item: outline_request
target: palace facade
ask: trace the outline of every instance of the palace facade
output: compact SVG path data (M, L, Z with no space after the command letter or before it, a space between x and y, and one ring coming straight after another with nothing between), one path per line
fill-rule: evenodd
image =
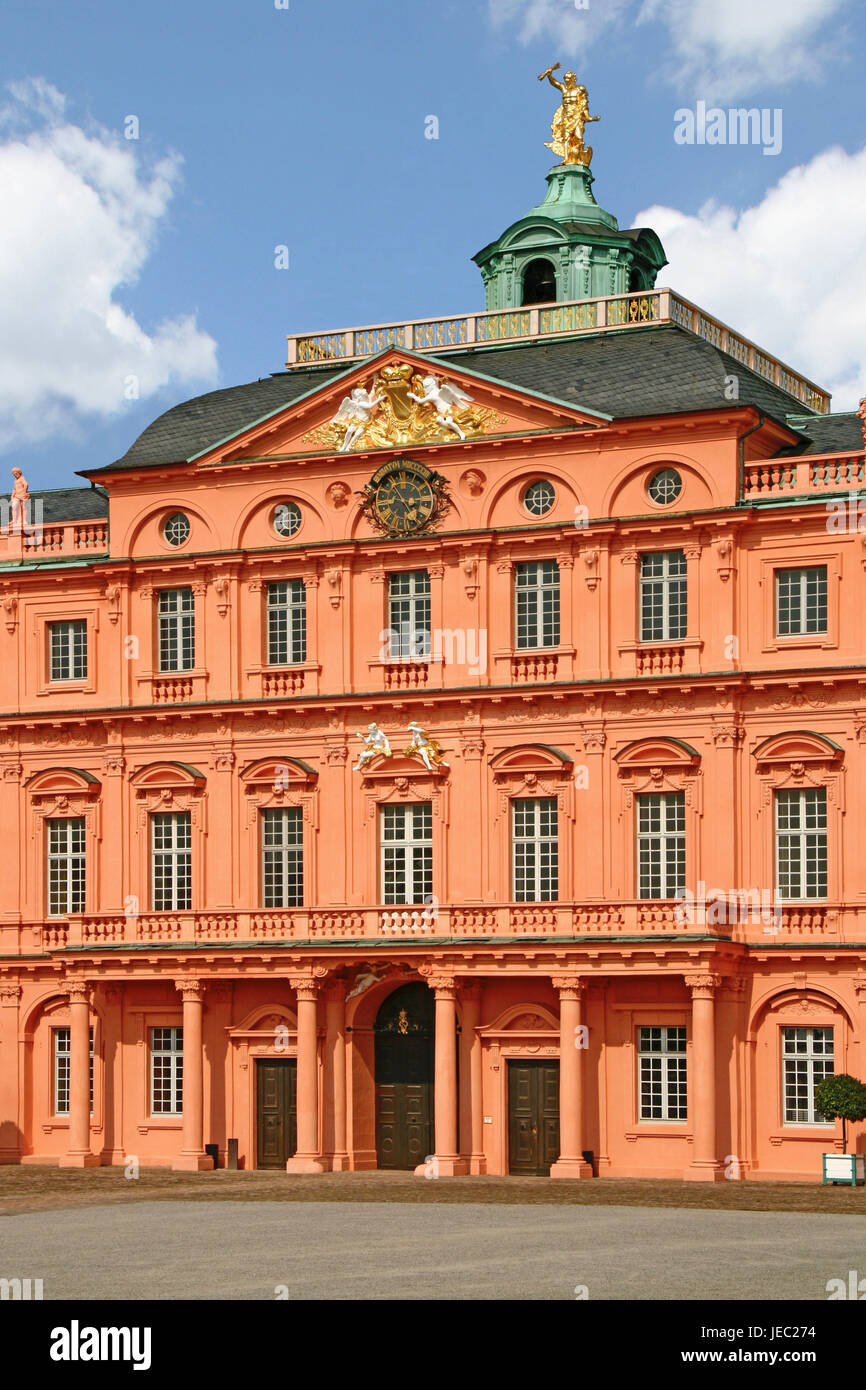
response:
M588 163L551 169L546 200L477 256L486 285L486 312L290 338L286 371L177 406L152 424L119 461L86 474L87 487L32 494L6 517L0 591L0 1162L74 1165L140 1163L198 1169L228 1162L307 1173L380 1167L450 1174L813 1179L842 1135L815 1110L814 1087L830 1071L866 1072L866 880L859 827L866 821L866 555L857 499L866 493L864 439L855 414L833 414L823 390L656 281L665 253L651 230L624 231L593 201Z

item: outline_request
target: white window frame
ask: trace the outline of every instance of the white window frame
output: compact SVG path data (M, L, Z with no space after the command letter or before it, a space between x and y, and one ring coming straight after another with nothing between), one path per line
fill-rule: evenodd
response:
M681 898L685 890L686 862L685 795L683 791L639 793L635 799L637 897L642 900L660 900ZM658 825L654 826L647 813L659 810ZM658 877L660 892L652 892L651 877ZM669 810L674 813L674 825L670 823Z
M149 1099L151 1116L183 1115L183 1026L156 1025L149 1029ZM158 1074L164 1071L166 1080Z
M301 665L306 661L307 634L306 629L306 590L302 578L267 583L266 594L267 641L267 665L277 667Z
M380 861L380 890L383 905L406 905L432 902L432 806L429 801L402 805L384 805L379 807Z
M688 573L685 553L681 550L643 552L640 556L639 577L639 605L640 641L647 644L685 640L688 628Z
M71 619L48 622L48 634L49 684L54 684L83 681L88 679L88 625L86 619Z
M638 1114L640 1122L686 1123L688 1116L687 1029L684 1025L642 1025L637 1028Z
M304 899L304 845L303 812L301 807L262 808L260 813L261 839L262 905L267 908L285 908L302 906ZM271 837L270 827L278 828L278 835Z
M187 812L157 812L150 815L151 859L151 898L154 911L184 911L192 909L192 858L191 839L192 835L191 814ZM171 832L164 843L157 844L159 829L166 829Z
M777 900L788 902L819 902L828 900L828 840L826 787L800 789L776 789L774 795L775 882ZM781 827L782 807L798 806L797 825ZM783 850L787 854L793 867L787 870L783 869ZM810 805L816 808L815 824L809 827ZM792 882L795 878L799 892L792 891ZM784 876L789 880L783 885Z
M514 648L521 651L554 648L560 646L560 577L559 566L555 560L522 561L515 564L513 596L514 608Z
M823 1126L833 1128L834 1122L818 1116L815 1108L814 1097L816 1087L825 1076L834 1074L835 1056L835 1035L833 1026L814 1027L785 1025L781 1027L782 1083L782 1101L783 1123L784 1127ZM806 1105L789 1105L789 1083L801 1096L805 1093ZM829 1035L829 1050L826 1049L827 1035ZM806 1113L805 1118L799 1118L804 1109ZM798 1043L803 1043L802 1047L794 1047Z
M86 911L86 821L84 817L47 817L46 822L46 916L54 918Z
M70 1026L56 1026L52 1030L52 1051L53 1055L52 1078L53 1112L54 1116L69 1117L69 1090L71 1033ZM93 1116L94 1079L94 1031L92 1026L89 1031L90 1053L90 1112Z
M191 586L159 590L157 597L157 645L158 669L160 673L179 673L193 670L195 666L195 599Z
M388 573L388 655L391 660L428 659L431 653L431 594L430 575L426 569Z
M781 567L774 570L775 612L775 633L777 640L792 637L820 637L828 635L828 565L814 565L799 567ZM810 593L810 585L814 582L818 593ZM783 632L783 611L785 619ZM797 626L792 625L797 618Z
M511 802L512 866L512 894L514 902L549 902L558 900L559 851L558 838L558 806L556 797L542 798L513 798ZM551 818L553 829L549 829Z

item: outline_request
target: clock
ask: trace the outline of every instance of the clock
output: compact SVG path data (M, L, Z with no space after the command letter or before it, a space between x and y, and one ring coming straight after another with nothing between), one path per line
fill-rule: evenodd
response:
M392 536L408 536L426 533L451 505L445 490L445 479L417 461L397 459L382 465L364 489L362 508L373 528Z

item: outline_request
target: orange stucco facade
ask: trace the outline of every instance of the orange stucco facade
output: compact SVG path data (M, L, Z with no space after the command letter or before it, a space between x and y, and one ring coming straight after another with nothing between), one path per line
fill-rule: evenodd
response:
M801 459L787 425L746 404L617 420L487 376L469 351L445 372L494 422L473 438L341 452L308 443L352 389L392 364L426 362L398 348L357 364L188 459L101 473L107 519L75 518L6 536L0 597L0 1162L208 1166L236 1141L240 1166L259 1167L271 1135L271 1161L301 1172L423 1164L438 1174L536 1172L564 1176L821 1179L821 1153L841 1148L841 1130L811 1113L811 1089L825 1069L866 1073L866 883L861 842L866 813L864 538L829 505L863 477L863 449ZM382 464L407 457L438 473L450 506L430 531L394 537L374 529L357 496ZM423 574L430 648L402 657L388 647L394 574ZM817 574L819 613L810 630L780 633L778 572ZM646 637L653 556L677 555L677 635ZM305 610L305 644L275 663L269 643L273 586L288 583ZM539 561L558 595L558 625L522 630L517 590ZM165 662L162 593L189 594L180 640L193 643L184 669ZM411 984L429 992L429 1024L398 1013L385 1031L389 998ZM401 1073L390 1042L415 1026L431 1060ZM358 769L359 733L375 721L394 750ZM275 890L263 842L265 824L291 830ZM412 720L442 747L434 767L404 753ZM647 482L667 468L681 481L674 501L652 501ZM393 869L385 826L400 840L411 820L418 838ZM274 531L274 510L291 503L301 522L288 538ZM276 906L290 863L301 902ZM527 488L548 482L543 513L527 510ZM731 906L739 890L763 896L761 913ZM176 835L158 868L155 823ZM175 545L164 528L179 513L189 532ZM784 841L779 805L803 820ZM780 893L780 857L800 864Z

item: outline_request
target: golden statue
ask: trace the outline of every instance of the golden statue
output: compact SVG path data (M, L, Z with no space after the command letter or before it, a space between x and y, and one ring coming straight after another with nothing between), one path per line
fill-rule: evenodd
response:
M599 120L600 116L590 116L586 88L578 83L573 71L566 71L562 84L551 75L562 66L555 64L539 75L538 81L546 79L561 93L562 101L552 121L552 142L544 142L553 152L561 157L562 163L589 166L593 151L592 146L585 146L583 140L585 124Z

